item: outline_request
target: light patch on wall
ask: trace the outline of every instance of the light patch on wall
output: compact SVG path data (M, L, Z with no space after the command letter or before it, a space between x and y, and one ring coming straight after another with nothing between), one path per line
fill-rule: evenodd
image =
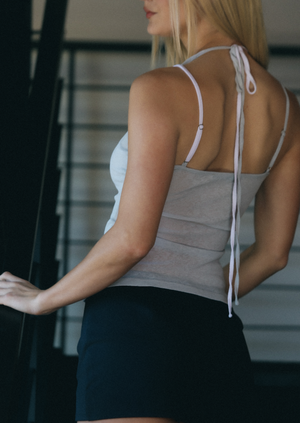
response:
M300 0L262 0L267 34L269 44L288 45L300 45L300 27L299 23L300 13Z
M146 33L147 21L143 7L143 2L136 0L69 0L67 19L65 33L65 39L70 40L115 41L131 41L135 42L142 41L150 41L151 37ZM45 0L34 0L34 15L33 24L36 30L40 25Z
M67 20L65 33L68 40L105 41L130 41L135 42L142 41L150 41L150 36L146 33L147 23L143 9L143 3L138 0L69 0ZM268 38L269 44L281 44L300 45L300 27L299 23L300 9L300 0L262 0L266 24ZM42 18L45 2L45 0L33 0L33 28L38 30L41 26Z

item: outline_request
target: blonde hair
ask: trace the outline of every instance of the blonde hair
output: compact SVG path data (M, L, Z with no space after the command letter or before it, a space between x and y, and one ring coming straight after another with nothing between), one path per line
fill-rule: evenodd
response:
M186 20L188 39L187 48L180 42L179 13L179 0L169 0L171 22L172 28L172 37L167 37L162 40L165 46L167 64L172 65L182 62L195 53L195 37L192 36L196 31L198 17L205 16L214 27L220 32L246 47L250 55L265 68L267 68L268 62L268 49L262 9L261 0L183 0L184 2ZM152 47L152 59L154 62L162 45L162 41L159 36L154 36Z

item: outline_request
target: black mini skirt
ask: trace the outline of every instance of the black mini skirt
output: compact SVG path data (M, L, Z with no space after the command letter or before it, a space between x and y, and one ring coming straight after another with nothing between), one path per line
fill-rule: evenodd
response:
M251 413L253 406L253 385L250 360L243 334L241 321L235 314L229 319L227 304L182 292L150 287L111 287L87 299L78 349L79 356L76 419L80 421L135 417L153 417L170 418L183 423L199 423L252 422Z

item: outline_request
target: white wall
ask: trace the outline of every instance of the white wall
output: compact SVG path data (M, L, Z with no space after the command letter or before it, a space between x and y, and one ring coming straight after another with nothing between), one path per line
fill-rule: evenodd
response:
M143 9L143 2L139 0L69 0L69 4L66 28L66 39L71 40L85 40L144 41L151 40L146 31L147 23ZM300 0L262 0L264 9L267 32L270 44L300 44L300 27L299 23L300 15ZM33 0L34 10L34 17L33 24L35 29L40 29L45 0Z
M300 27L299 23L300 15L300 0L262 0L263 6L268 39L270 44L287 44L300 45Z

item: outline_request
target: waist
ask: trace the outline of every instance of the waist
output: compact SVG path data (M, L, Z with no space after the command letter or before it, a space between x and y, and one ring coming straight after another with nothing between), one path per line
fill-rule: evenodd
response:
M216 251L197 248L169 241L158 237L154 246L146 256L121 278L111 286L151 286L174 290L201 296L215 300L226 302L225 282L222 267L219 261L225 251Z
M158 229L157 238L166 240L176 244L183 245L202 250L214 252L219 252L224 250L228 240L230 231L230 226L231 222L227 220L212 224L208 224L172 217L167 217L163 215Z

